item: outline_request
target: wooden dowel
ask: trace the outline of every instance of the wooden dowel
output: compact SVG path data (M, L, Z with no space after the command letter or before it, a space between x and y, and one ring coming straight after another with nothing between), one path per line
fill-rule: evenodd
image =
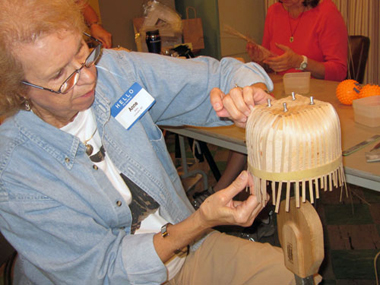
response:
M275 188L276 182L274 181L273 180L271 184L272 192L272 204L275 205L276 205L276 192Z
M275 212L278 213L281 200L282 183L283 182L280 182L279 185L278 189L277 198L275 209Z
M306 189L305 180L302 180L302 202L305 202L306 200Z
M316 178L315 180L315 184L316 192L315 190L316 194L316 199L319 199L320 198L319 187L319 178Z
M313 205L314 204L314 200L313 185L311 178L309 181L309 187L310 201Z
M295 188L296 207L299 208L300 206L300 195L299 182L297 182L299 181L295 182L295 187L296 189Z
M286 212L289 212L290 206L290 183L291 185L290 181L287 182L286 197Z

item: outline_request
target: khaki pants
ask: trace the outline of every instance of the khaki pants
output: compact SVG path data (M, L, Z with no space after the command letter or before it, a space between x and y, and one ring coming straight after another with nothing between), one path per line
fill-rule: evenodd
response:
M282 285L295 284L294 275L285 267L282 249L266 244L251 241L217 232L210 234L203 243L198 250L189 254L180 272L171 280L164 284L191 285L235 285L246 284L269 285Z

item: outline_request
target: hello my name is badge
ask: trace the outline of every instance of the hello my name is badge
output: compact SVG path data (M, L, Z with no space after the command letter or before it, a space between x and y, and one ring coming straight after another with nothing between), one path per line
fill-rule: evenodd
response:
M143 88L137 83L134 83L119 99L111 108L111 115L119 122L128 130L146 113L155 102L155 99Z

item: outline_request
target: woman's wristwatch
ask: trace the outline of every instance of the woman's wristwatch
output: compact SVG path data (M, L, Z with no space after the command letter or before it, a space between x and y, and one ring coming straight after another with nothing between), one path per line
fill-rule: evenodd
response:
M173 225L170 223L165 223L161 228L161 235L164 239L165 238L170 235L169 234L167 230L170 225ZM188 245L181 249L176 249L174 252L174 254L179 255L185 254L186 256L189 252L190 248L190 246Z
M306 69L308 64L308 58L304 55L302 55L303 59L303 61L301 63L299 68L295 68L298 70L302 70L302 71Z

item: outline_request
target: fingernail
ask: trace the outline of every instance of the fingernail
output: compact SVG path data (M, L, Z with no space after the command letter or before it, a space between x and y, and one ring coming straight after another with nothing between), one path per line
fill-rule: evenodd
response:
M245 179L247 174L245 171L243 172L239 175L239 179Z
M214 105L214 109L218 109L217 110L221 108L221 105L219 103L215 103Z

